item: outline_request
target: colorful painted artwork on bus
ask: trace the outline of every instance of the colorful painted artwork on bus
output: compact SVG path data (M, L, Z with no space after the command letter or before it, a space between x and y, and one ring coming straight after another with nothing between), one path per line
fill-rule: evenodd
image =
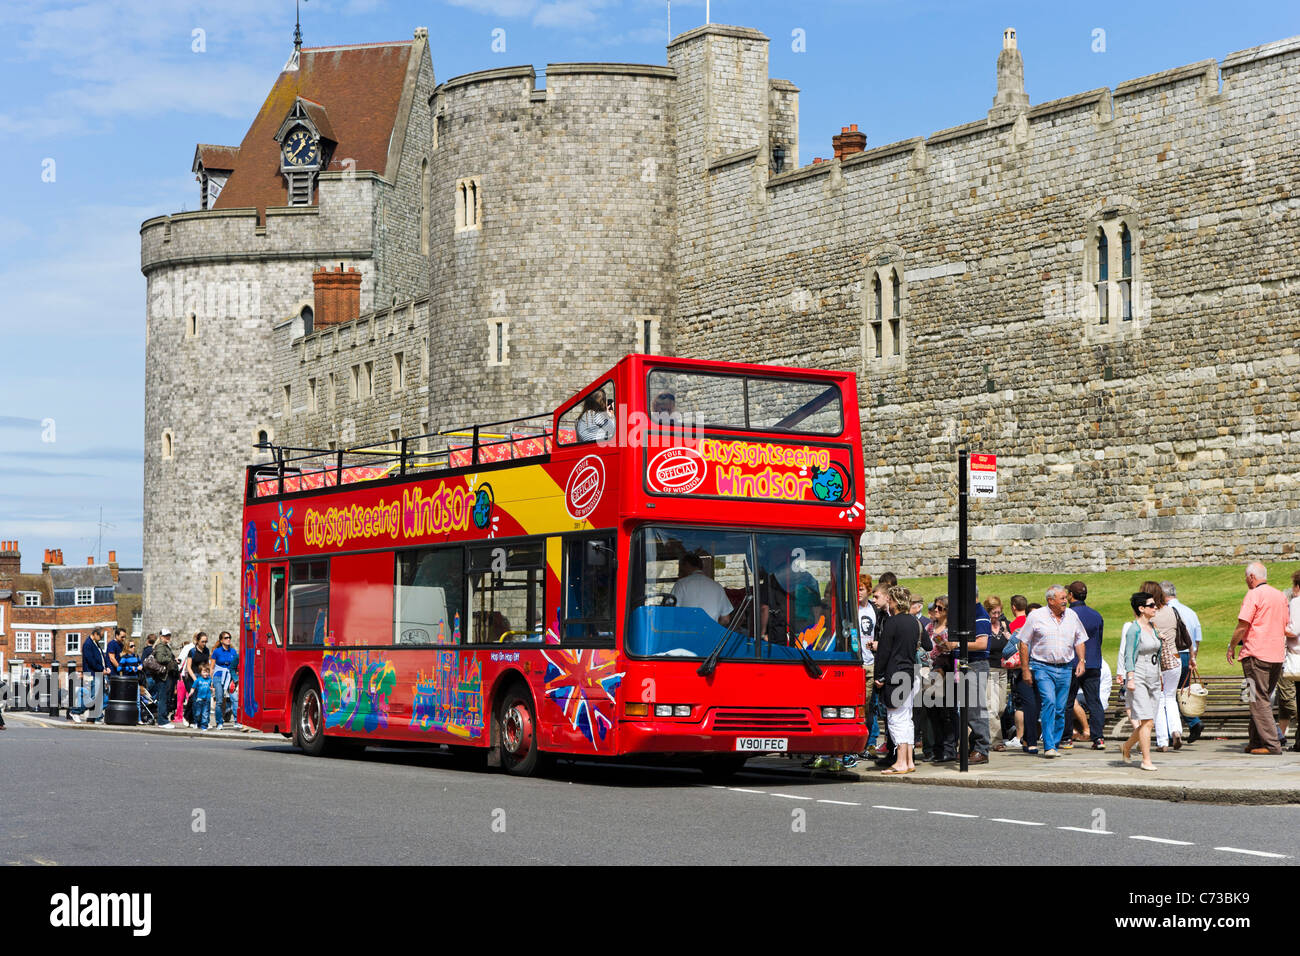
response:
M277 536L274 547L275 552L288 554L290 538L294 532L289 520L293 513L292 507L286 512L282 501L278 506L278 515L272 525L272 529Z
M259 566L257 562L257 535L255 522L249 521L246 528L244 543L244 609L245 639L241 643L240 711L248 720L255 716L259 709L255 696L254 664L261 625Z
M418 672L413 691L412 717L409 725L411 729L425 731L438 730L471 740L479 738L483 731L483 713L481 664L473 653L459 654L455 651L437 651L434 671L427 676L422 672Z
M324 654L321 669L324 691L327 729L336 727L369 733L388 726L389 700L396 686L396 670L391 661L365 651L342 651L331 649Z
M615 672L617 657L616 651L549 649L541 653L547 664L544 679L544 696L559 707L574 729L580 733L597 748L612 728L615 711L615 697L624 672Z

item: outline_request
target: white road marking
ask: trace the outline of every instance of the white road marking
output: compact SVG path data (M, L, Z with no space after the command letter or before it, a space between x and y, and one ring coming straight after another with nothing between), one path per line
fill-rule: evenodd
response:
M1286 855L1275 853L1224 846L1213 848L1218 851L1230 852L1269 858L1287 858Z
M1010 824L1029 826L1043 826L1046 825L1040 822L1027 821L1004 818L992 818L993 822L998 822Z
M1062 830L1103 835L1113 835L1113 831L1090 828L1067 826L1058 826L1057 829Z
M806 796L777 793L771 793L772 796L781 798L801 800L812 800L813 798Z
M729 788L730 791L737 792L755 794L766 794L765 791L735 787Z
M1189 841L1184 841L1162 838L1140 835L1132 835L1128 838L1132 839L1169 845L1186 846L1192 846L1196 844Z
M907 812L917 812L917 808L911 808L883 805L872 805L872 808L877 809L893 810Z
M861 806L861 804L853 802L824 799L818 799L817 802L827 804L831 804L849 806Z
M933 815L939 815L951 817L962 818L978 819L979 815L944 811L929 811L927 812Z

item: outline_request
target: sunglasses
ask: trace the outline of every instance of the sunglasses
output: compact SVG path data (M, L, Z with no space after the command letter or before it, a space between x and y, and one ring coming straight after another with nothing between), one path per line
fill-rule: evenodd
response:
M1155 609L1157 605L1153 602L1151 603L1142 605L1143 608Z

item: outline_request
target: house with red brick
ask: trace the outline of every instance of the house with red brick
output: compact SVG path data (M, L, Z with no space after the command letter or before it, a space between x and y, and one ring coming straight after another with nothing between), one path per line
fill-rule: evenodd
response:
M82 642L88 639L94 626L112 630L118 623L116 592L118 569L114 552L109 552L110 562L105 565L95 565L93 557L88 557L86 566L64 566L62 550L46 549L40 573L22 573L21 554L16 541L0 541L0 673L8 674L11 681L24 680L37 663L44 669L57 660L62 670L70 660L80 666Z

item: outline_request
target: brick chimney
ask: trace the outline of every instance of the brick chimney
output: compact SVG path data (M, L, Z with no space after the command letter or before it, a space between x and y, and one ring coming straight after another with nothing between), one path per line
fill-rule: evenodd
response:
M20 574L21 558L17 541L2 541L0 545L0 578Z
M326 268L313 270L314 300L314 327L321 327L349 322L360 315L360 297L362 276L355 267L345 270L341 262L337 271Z
M42 572L47 571L50 567L63 565L63 558L61 549L45 549L45 559L42 565Z
M108 567L109 567L112 579L116 583L119 579L119 566L116 558L116 554L115 550L109 550L109 556Z
M859 131L856 123L842 128L841 133L832 137L832 142L835 158L841 160L851 155L865 151L867 140L866 134Z

